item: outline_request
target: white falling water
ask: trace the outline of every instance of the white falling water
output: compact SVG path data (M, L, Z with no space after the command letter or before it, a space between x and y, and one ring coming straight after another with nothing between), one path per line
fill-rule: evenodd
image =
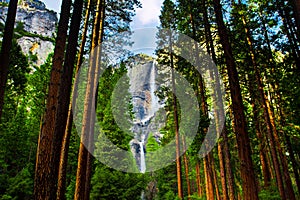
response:
M139 142L140 146L140 171L143 173L145 173L146 169L145 157L144 148L144 141L145 143L144 139L144 135L143 134L141 138L142 140L143 141Z
M155 94L156 88L157 90L156 85L156 81L155 83L156 76L156 72L155 63L153 60L153 62L150 75L150 88L151 102L151 106L150 115L149 117L155 116L153 115L158 111L160 107L159 103L158 98Z

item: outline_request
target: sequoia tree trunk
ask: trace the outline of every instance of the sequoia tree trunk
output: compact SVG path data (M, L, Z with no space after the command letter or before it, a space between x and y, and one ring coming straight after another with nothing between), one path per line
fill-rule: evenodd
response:
M243 103L237 70L230 43L225 24L224 24L222 12L222 7L219 0L214 0L214 6L220 39L225 55L228 74L232 103L234 115L234 118L239 157L240 161L241 176L242 180L243 195L245 200L258 200L258 192L254 172L253 164L251 156L250 140L248 135Z
M62 2L60 20L59 19L58 29L55 48L53 57L51 75L50 80L45 114L41 128L39 137L37 153L35 173L34 188L34 198L37 200L41 199L46 200L51 199L51 200L55 199L55 195L52 191L52 186L53 164L52 151L53 146L55 120L56 116L58 100L59 87L61 80L61 74L64 58L64 54L67 35L71 4L71 0L63 0Z
M75 78L72 95L72 99L69 106L68 117L64 134L63 139L60 156L60 161L58 177L57 199L58 200L64 200L65 198L66 186L66 172L67 162L68 158L69 144L71 133L73 120L72 107L72 100L75 104L75 102L74 102L77 97L77 87L78 83L77 78L78 72L82 63L83 54L86 41L86 36L88 28L88 22L90 14L91 8L91 0L89 0L87 5L82 36L81 43L78 54L78 61L77 61Z

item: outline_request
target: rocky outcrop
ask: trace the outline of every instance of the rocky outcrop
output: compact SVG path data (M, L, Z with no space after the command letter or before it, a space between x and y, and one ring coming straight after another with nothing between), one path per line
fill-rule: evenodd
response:
M17 12L16 21L16 31L18 36L19 34L18 43L22 49L25 54L30 55L28 54L36 55L38 59L36 60L34 64L39 65L43 64L47 57L53 50L54 47L53 42L54 41L57 22L58 21L56 12L48 10L43 2L36 0L22 0L19 4ZM0 8L0 23L4 24L6 19L7 13L8 8L3 5ZM0 2L6 2L6 0L0 0Z
M145 157L147 151L146 148L147 141L151 132L151 137L154 137L157 142L160 143L160 140L163 136L159 131L165 123L165 118L160 116L165 116L164 109L160 109L164 106L155 93L159 88L156 82L157 76L157 71L155 63L152 58L149 58L142 55L138 55L134 57L127 74L130 80L130 87L129 92L131 93L132 97L133 112L135 116L134 118L132 130L135 136L133 140L130 141L131 150L136 160L136 162L141 172L143 172L142 168L143 160L143 156ZM143 151L140 150L143 145Z
M17 40L18 43L21 47L22 51L26 54L29 54L36 55L38 60L34 61L36 65L40 65L43 64L46 60L48 56L53 50L54 46L52 42L48 41L45 41L37 37L30 37L24 36Z

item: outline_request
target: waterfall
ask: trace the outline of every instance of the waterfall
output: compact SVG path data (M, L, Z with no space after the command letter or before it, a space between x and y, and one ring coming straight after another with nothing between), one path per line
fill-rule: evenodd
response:
M140 147L140 172L145 173L146 169L145 157L144 148L144 141L145 143L144 138L146 136L142 135L141 137L142 141L140 143L139 141Z
M156 124L155 120L155 116L157 112L162 106L159 101L159 98L155 94L157 87L156 81L157 75L156 66L154 61L151 61L144 64L138 65L134 68L129 68L128 75L130 79L130 92L132 95L133 111L135 114L135 118L133 121L133 125L132 130L134 134L134 139L130 141L131 150L136 160L136 163L140 172L145 174L146 170L146 146L148 137L150 132L154 134L158 132L159 128Z
M158 111L160 107L159 103L158 98L155 94L156 88L156 83L155 81L156 77L156 73L155 62L153 61L151 69L150 78L149 83L150 81L150 89L151 101L151 105L150 116L154 116L154 114Z

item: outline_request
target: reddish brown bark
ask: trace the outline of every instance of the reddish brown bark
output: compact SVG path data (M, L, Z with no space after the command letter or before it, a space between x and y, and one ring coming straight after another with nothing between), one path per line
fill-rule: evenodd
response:
M213 95L214 109L215 107L214 112L216 127L216 132L218 136L219 134L223 140L222 130L218 129L221 127L221 118L225 119L224 112L223 104L219 102L218 96L220 98L222 97L220 89L220 82L218 74L219 73L215 70L210 69L210 77L213 82L215 82L216 86L215 87L216 91L213 91ZM224 140L218 143L218 152L220 168L220 174L222 189L222 194L223 192L222 198L223 200L227 200L228 198L227 188L226 177L225 165L224 158L223 154ZM216 57L213 44L210 28L210 25L208 19L207 8L204 0L202 2L203 8L203 12L205 27L206 43L207 51L212 57L215 63L216 63ZM216 186L216 193L218 200L219 198L219 194L218 189ZM214 177L215 185L217 186L216 177L215 173L214 172Z
M202 197L202 193L201 180L200 169L200 165L199 161L197 161L196 166L196 178L197 192L199 197Z
M90 122L90 126L89 143L88 141L89 147L89 151L87 157L87 166L86 170L85 187L85 200L89 200L90 194L90 185L92 174L93 154L92 156L95 147L94 146L94 136L95 116L96 118L95 113L94 114L91 118ZM95 91L92 108L97 108L97 107L98 85L97 85L99 78L101 58L101 50L102 50L101 46L98 47L97 60L97 66L95 70L94 88L93 91ZM99 32L98 44L101 45L101 44L103 37L104 30L105 10L105 0L102 1L100 17Z
M52 154L52 148L54 148L52 143L54 138L54 130L57 107L58 99L58 94L61 77L62 63L63 65L65 47L67 35L68 25L70 13L71 0L63 0L62 2L60 20L59 19L58 30L57 35L52 64L52 68L47 100L46 110L40 132L37 153L36 167L35 171L34 192L34 198L39 200L42 199L55 199L55 193L52 192L53 165Z
M60 156L60 161L58 177L57 199L61 199L61 200L65 199L66 185L66 172L67 162L68 158L69 144L71 133L73 120L72 109L72 102L70 102L68 114L68 117L66 125L66 129L64 134L63 139ZM75 83L73 89L72 95L73 103L77 97L77 78L78 72L82 63L83 54L86 41L86 36L88 28L88 22L90 14L91 6L91 0L89 0L87 5L82 36L81 43L78 54L78 59L76 67Z
M84 110L82 124L81 136L81 140L78 158L78 165L76 178L76 182L74 199L79 200L84 199L86 195L86 172L87 168L88 152L85 146L89 144L89 136L91 124L90 125L90 120L93 116L91 115L94 103L95 87L96 89L95 83L95 79L98 76L95 74L97 66L96 62L98 61L97 58L99 52L95 49L99 42L100 31L101 15L102 6L104 1L102 0L97 0L97 10L94 22L93 36L92 41L92 53L90 61L86 91L85 97Z
M251 155L251 151L249 138L246 125L246 121L244 113L244 109L240 86L236 66L228 36L225 24L224 24L222 12L222 7L219 0L214 0L214 7L216 15L216 19L218 27L219 37L220 35L221 42L225 55L230 87L234 118L239 157L240 161L241 177L243 182L242 186L243 190L243 195L245 200L258 200L258 193L257 188Z
M70 100L72 85L73 74L76 56L77 52L78 38L81 20L82 9L83 5L83 0L75 0L73 8L73 12L71 20L70 28L66 53L61 78L63 80L63 84L60 84L59 90L57 110L56 114L53 139L52 144L53 148L51 153L52 157L51 165L53 172L51 180L52 184L52 192L56 197L57 189L58 174L60 162L60 154L67 122L68 114L68 109L70 102Z
M172 81L172 89L173 99L174 119L175 136L176 150L176 165L177 177L178 195L179 199L183 199L183 195L182 178L181 162L180 153L180 142L178 118L177 105L177 99L175 93L176 95L175 79L174 64L173 59L172 44L171 33L169 38L170 42L170 55L172 74L171 73Z
M186 154L187 148L186 150L186 145L184 136L182 136L183 149L184 153L183 155L185 170L185 176L187 184L187 190L188 196L188 200L190 200L190 197L192 193L191 192L191 187L189 175L189 163L188 158Z
M287 161L285 156L283 155L278 137L275 123L271 107L267 99L263 89L264 87L263 83L261 79L260 73L255 57L255 51L254 53L250 30L247 24L245 17L242 14L241 18L243 23L250 55L253 67L255 72L256 82L257 82L262 106L264 110L264 115L267 126L268 133L270 138L274 136L271 136L274 134L275 141L277 144L277 150L281 159L286 184L286 188L287 192L284 196L284 187L282 179L281 181L280 169L280 165L277 159L276 152L276 148L274 142L272 145L272 139L270 139L272 155L273 159L276 176L277 181L280 193L283 200L286 194L290 199L295 199L295 197L291 181L288 170Z
M229 149L228 141L227 130L227 128L225 124L222 135L224 136L224 151L225 165L227 178L228 184L228 188L229 198L230 200L234 200L236 199L235 194L235 189L234 184L235 186L234 180L234 176L232 171L231 162L230 164L231 157Z
M213 181L213 177L211 169L210 162L208 157L210 156L208 154L203 160L204 167L205 181L206 197L206 199L211 200L215 199L214 198L214 190Z
M220 197L219 187L217 186L219 185L218 182L217 177L214 161L213 154L211 154L211 156L209 158L211 164L211 168L213 177L213 184L215 189L216 199L218 200L222 199Z

